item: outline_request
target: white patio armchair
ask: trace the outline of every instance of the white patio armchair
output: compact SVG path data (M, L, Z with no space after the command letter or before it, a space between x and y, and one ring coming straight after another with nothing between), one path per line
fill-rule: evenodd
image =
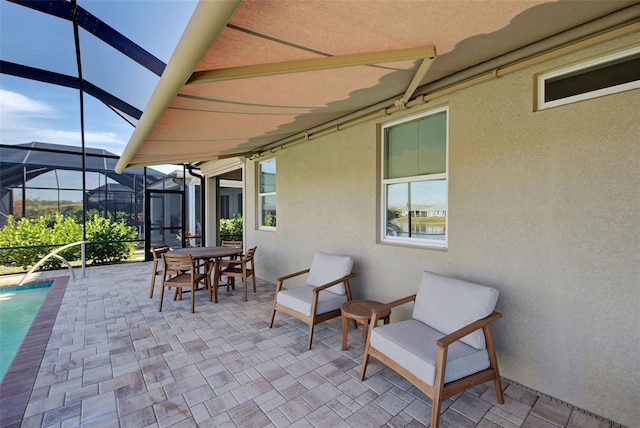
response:
M276 310L292 316L304 322L309 325L308 348L311 349L314 326L319 323L341 315L341 305L352 298L349 281L357 275L352 273L353 261L352 257L332 255L320 252L316 252L310 268L279 278L277 284L269 327L273 326ZM308 273L305 283L307 284L289 289L284 289L283 285L286 280Z
M493 380L499 404L504 402L495 349L490 324L502 316L494 310L498 297L498 290L470 282L446 277L424 271L418 293L390 303L384 306L390 308L414 301L413 319L377 326L379 312L373 311L370 330L366 343L359 379L364 379L369 357L373 357L396 371L432 399L431 428L438 428L442 401L447 399L471 387Z

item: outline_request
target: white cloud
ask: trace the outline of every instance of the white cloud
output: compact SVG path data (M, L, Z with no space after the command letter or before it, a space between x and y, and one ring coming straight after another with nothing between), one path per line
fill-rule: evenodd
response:
M57 117L58 113L54 107L16 92L0 89L0 122L1 126L0 139L1 144L15 144L33 142L43 142L57 144L79 146L81 142L81 134L77 129L67 130L63 129L69 124ZM104 149L116 154L120 154L126 145L129 136L109 131L93 130L86 130L85 135L85 145L89 147Z
M3 143L7 144L24 143L35 141L56 144L79 146L81 143L81 137L80 132L46 128L35 128L23 126L11 126L7 128L3 125L1 139ZM127 142L117 134L112 132L88 131L85 134L85 145L89 147L104 149L116 154L120 154Z
M52 117L56 110L51 106L45 103L27 97L18 93L2 89L0 89L0 117L2 122L15 116L42 117Z
M85 144L89 147L104 149L116 154L121 154L128 141L121 138L121 136L115 133L111 132L87 131L89 132L85 132Z

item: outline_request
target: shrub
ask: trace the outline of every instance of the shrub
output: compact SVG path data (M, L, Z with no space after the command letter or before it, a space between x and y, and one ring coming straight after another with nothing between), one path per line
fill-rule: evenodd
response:
M82 225L77 223L73 218L58 213L31 219L27 218L16 219L10 214L7 219L7 223L0 231L0 247L30 247L0 251L0 263L4 265L15 265L20 266L25 270L34 265L57 247L82 240ZM117 222L94 215L93 220L87 222L87 240L95 242L108 241L131 240L136 238L137 234L136 228L127 226L122 222ZM135 247L135 242L114 242L116 243L88 245L86 257L94 263L103 263L123 260L130 257ZM57 253L68 261L81 260L81 246L74 246ZM54 258L50 258L42 265L42 269L53 269L62 267L62 263Z
M239 213L235 213L231 219L220 219L220 235L221 239L226 240L241 240L243 235L243 216Z
M91 242L116 241L126 241L135 239L137 236L137 232L136 228L128 226L123 221L115 222L110 219L94 215L93 219L86 224L87 232L87 240ZM136 242L111 242L99 244L91 244L87 246L87 252L86 257L96 263L107 263L121 261L130 257L133 253L136 246Z
M12 214L8 216L7 223L2 229L0 235L0 247L23 247L32 246L32 248L23 248L4 252L0 259L1 264L16 264L25 269L35 264L55 248L56 244L76 242L82 238L82 228L73 219L57 214L42 216L34 219L22 218L16 221ZM80 257L80 247L60 251L59 255L67 260L74 260ZM53 258L46 261L43 265L43 269L60 268L61 262Z

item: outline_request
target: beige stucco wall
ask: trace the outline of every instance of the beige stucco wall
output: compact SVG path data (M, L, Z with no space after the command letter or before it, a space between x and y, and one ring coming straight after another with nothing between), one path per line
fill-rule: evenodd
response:
M276 152L278 231L271 232L256 230L255 160L246 163L246 238L248 245L258 245L257 266L259 277L272 281L284 274L309 266L315 250L354 256L357 278L353 284L355 296L387 301L416 292L423 269L495 286L501 291L498 308L504 315L495 328L501 373L508 378L622 424L639 427L640 409L640 89L537 112L533 112L533 74L639 42L640 35L635 34L557 59L454 93L425 107L448 105L450 125L449 158L449 245L447 251L386 245L376 242L378 202L376 120Z

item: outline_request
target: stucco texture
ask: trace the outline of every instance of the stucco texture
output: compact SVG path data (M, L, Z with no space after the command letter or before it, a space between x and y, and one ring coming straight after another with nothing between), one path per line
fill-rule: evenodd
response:
M315 250L355 257L354 297L390 301L416 292L423 269L485 284L501 290L497 308L505 317L494 325L501 375L624 425L638 426L640 415L640 90L634 90L541 111L533 110L534 74L640 42L640 35L633 34L452 93L410 113L445 105L449 107L449 174L448 249L442 250L386 245L378 242L379 176L377 125L381 121L371 121L276 152L278 225L275 233L256 229L255 161L247 163L247 243L258 246L257 267L259 276L268 280L309 266ZM408 316L409 309L394 312L392 320Z

